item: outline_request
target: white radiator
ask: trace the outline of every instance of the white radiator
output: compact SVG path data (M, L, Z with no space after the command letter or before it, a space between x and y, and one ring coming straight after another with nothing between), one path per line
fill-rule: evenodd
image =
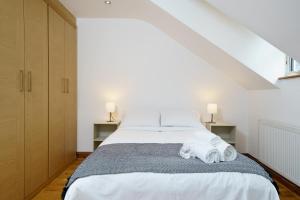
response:
M259 123L259 160L263 163L291 181L300 186L300 128L289 125L282 123L273 121L261 120Z

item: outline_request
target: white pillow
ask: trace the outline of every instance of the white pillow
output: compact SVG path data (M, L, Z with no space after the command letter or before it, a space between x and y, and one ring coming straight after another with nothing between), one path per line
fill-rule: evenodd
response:
M200 123L200 116L197 112L191 111L180 111L175 110L171 111L165 111L161 112L161 126L166 127L200 127L204 126Z
M160 113L155 111L133 111L135 112L130 112L125 114L122 121L121 126L122 128L127 127L160 127Z

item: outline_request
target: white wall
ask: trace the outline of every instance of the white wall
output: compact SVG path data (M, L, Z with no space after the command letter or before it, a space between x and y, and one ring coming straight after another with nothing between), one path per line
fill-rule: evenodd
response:
M250 112L249 123L249 152L254 156L258 155L258 120L265 119L278 121L300 127L300 78L295 78L297 79L279 80L277 84L279 88L278 90L271 90L250 92L249 99L250 104L249 108Z
M248 112L248 92L201 59L153 26L145 22L131 19L78 19L78 151L92 151L93 123L106 118L105 107L105 101L115 101L118 106L120 112L136 108L182 108L195 109L206 115L206 103L215 102L219 104L220 110L218 117L228 122L236 124L238 129L238 149L243 152L247 152Z

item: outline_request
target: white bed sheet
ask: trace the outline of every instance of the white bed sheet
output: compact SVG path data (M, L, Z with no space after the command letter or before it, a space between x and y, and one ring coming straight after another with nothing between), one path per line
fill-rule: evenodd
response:
M270 181L261 176L253 174L247 174L227 172L221 172L219 173L171 174L149 173L134 173L103 175L98 175L82 178L77 180L70 186L64 200L154 200L238 200L279 200L277 192L275 188ZM168 131L158 132L150 129L146 130L133 129L131 130L119 129L106 139L101 145L116 143L183 143L188 137L193 135L193 129Z

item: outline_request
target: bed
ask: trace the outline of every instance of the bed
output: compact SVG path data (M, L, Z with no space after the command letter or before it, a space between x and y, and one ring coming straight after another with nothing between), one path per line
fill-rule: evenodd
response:
M168 200L166 199L191 200L197 199L206 200L218 199L227 200L252 200L256 199L267 200L279 200L277 191L271 181L264 177L256 174L233 172L199 173L164 173L142 172L136 172L132 171L129 173L119 173L99 175L92 175L76 179L67 189L64 195L64 200L100 200L121 200L119 199L132 200L140 199L147 200ZM104 141L98 148L100 149L106 146L114 144L183 144L187 137L192 137L193 132L203 128L204 127L186 127L180 126L168 127L150 126L136 127L132 126L128 127L121 127Z

